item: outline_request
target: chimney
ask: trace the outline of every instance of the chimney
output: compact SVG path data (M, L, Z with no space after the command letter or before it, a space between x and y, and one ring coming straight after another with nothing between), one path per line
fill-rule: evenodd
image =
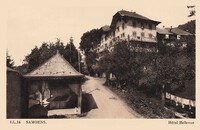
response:
M172 29L172 25L170 28L170 33Z

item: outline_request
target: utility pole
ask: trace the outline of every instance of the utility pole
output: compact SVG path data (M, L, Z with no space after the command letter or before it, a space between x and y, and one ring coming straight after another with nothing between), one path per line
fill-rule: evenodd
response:
M70 43L69 41L70 47L70 63L72 63L71 58L72 54L71 53L71 46L73 42L73 38L71 36L70 39Z
M78 49L78 62L79 68L79 72L81 72L81 64L80 57L80 53Z

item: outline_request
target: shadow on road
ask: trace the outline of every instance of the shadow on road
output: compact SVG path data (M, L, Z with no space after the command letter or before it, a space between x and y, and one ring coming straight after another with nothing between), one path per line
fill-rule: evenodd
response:
M82 111L83 113L88 112L93 109L97 109L98 107L92 95L93 94L87 93L83 93L82 96Z

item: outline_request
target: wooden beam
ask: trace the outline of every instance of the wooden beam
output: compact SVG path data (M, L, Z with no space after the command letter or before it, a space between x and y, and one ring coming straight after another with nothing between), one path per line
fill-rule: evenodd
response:
M79 88L78 101L78 109L77 114L81 114L82 100L82 90L81 85L80 83Z

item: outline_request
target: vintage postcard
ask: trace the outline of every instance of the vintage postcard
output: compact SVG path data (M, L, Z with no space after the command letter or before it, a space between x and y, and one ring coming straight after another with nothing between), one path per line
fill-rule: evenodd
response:
M83 1L77 0L72 1L68 0L48 1L30 1L21 0L17 1L5 1L3 9L5 28L5 42L3 42L1 54L2 63L1 74L1 86L0 125L6 129L11 129L15 128L24 129L62 128L69 129L123 129L127 130L136 129L196 129L199 127L198 112L198 64L198 8L197 1L193 0L170 0L166 1L154 0L126 0L122 1L110 0L87 0Z

